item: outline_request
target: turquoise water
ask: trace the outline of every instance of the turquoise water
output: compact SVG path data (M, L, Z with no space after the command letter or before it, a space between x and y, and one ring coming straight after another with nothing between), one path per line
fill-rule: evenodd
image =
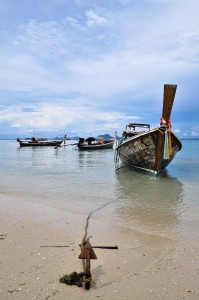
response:
M0 141L0 198L5 196L32 202L41 203L58 209L76 214L87 214L109 202L101 211L96 212L95 218L99 220L105 220L127 228L133 228L137 230L164 235L170 235L183 232L196 232L199 224L199 196L199 140L182 140L183 148L164 172L157 177L151 174L129 168L124 168L115 173L114 156L114 149L95 151L79 151L73 146L62 147L56 150L52 147L30 148L20 148L16 141ZM67 141L72 144L75 141Z

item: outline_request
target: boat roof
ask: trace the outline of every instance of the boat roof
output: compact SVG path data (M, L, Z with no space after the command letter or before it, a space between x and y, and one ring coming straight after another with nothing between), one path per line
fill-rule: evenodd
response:
M134 131L136 127L148 128L150 131L150 124L135 123L130 123L126 126L126 130L128 128L133 128Z

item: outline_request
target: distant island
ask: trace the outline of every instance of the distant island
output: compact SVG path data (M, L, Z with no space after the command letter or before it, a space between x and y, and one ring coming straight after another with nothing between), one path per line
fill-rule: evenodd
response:
M33 134L31 137L31 134L28 138L28 136L24 136L18 137L20 136L14 137L4 136L0 136L0 140L17 140L17 138L24 139L32 138L33 136ZM66 140L80 140L78 139L83 137L85 138L89 137L87 136L84 134L80 136L74 136L72 137L66 136ZM101 134L97 136L93 135L94 138L97 138L110 139L114 137L108 134ZM50 140L60 140L65 138L63 136L59 137L58 136L54 137L46 137ZM39 138L42 136L35 134L34 136L36 137ZM117 136L116 137L117 140L121 137Z

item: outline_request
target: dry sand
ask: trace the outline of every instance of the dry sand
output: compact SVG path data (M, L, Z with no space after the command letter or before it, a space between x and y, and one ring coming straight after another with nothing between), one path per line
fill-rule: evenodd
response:
M84 287L70 286L59 282L59 278L65 274L83 271L82 261L78 259L80 252L79 245L82 241L87 215L73 215L50 207L30 202L16 200L1 194L0 203L0 300L12 299L16 300L47 299L63 300L68 299L102 299L106 300L113 299L145 299L149 300L160 299L199 299L199 259L199 250L197 242L189 243L187 239L182 242L182 235L178 239L138 232L117 226L113 226L108 222L99 222L93 215L89 224L89 234L93 235L90 241L92 245L118 245L118 250L95 249L97 260L91 260L91 270L93 277L90 290L86 291ZM56 246L66 245L70 247L42 247L40 246Z

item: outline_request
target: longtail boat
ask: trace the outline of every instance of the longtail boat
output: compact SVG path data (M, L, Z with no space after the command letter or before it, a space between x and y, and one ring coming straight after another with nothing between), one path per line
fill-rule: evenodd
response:
M149 171L151 171L157 174L162 170L168 166L175 156L177 152L181 150L182 146L181 142L171 129L171 124L170 117L175 96L177 85L164 84L164 88L163 103L162 116L160 120L160 124L158 128L150 129L150 124L144 124L130 123L123 132L122 136L115 150L115 157L116 169L119 169L119 159L125 165L143 169ZM138 126L142 130L137 130Z
M58 146L56 147L60 146L63 141L64 140L49 140L45 138L46 139L38 138L38 139L34 137L30 139L22 140L18 138L17 141L19 143L20 147L39 147L43 146L41 147L48 146Z
M115 138L107 139L103 139L97 140L96 138L90 137L85 140L84 138L79 138L79 142L77 144L78 149L81 150L95 150L108 149L113 148L114 142L115 142Z

